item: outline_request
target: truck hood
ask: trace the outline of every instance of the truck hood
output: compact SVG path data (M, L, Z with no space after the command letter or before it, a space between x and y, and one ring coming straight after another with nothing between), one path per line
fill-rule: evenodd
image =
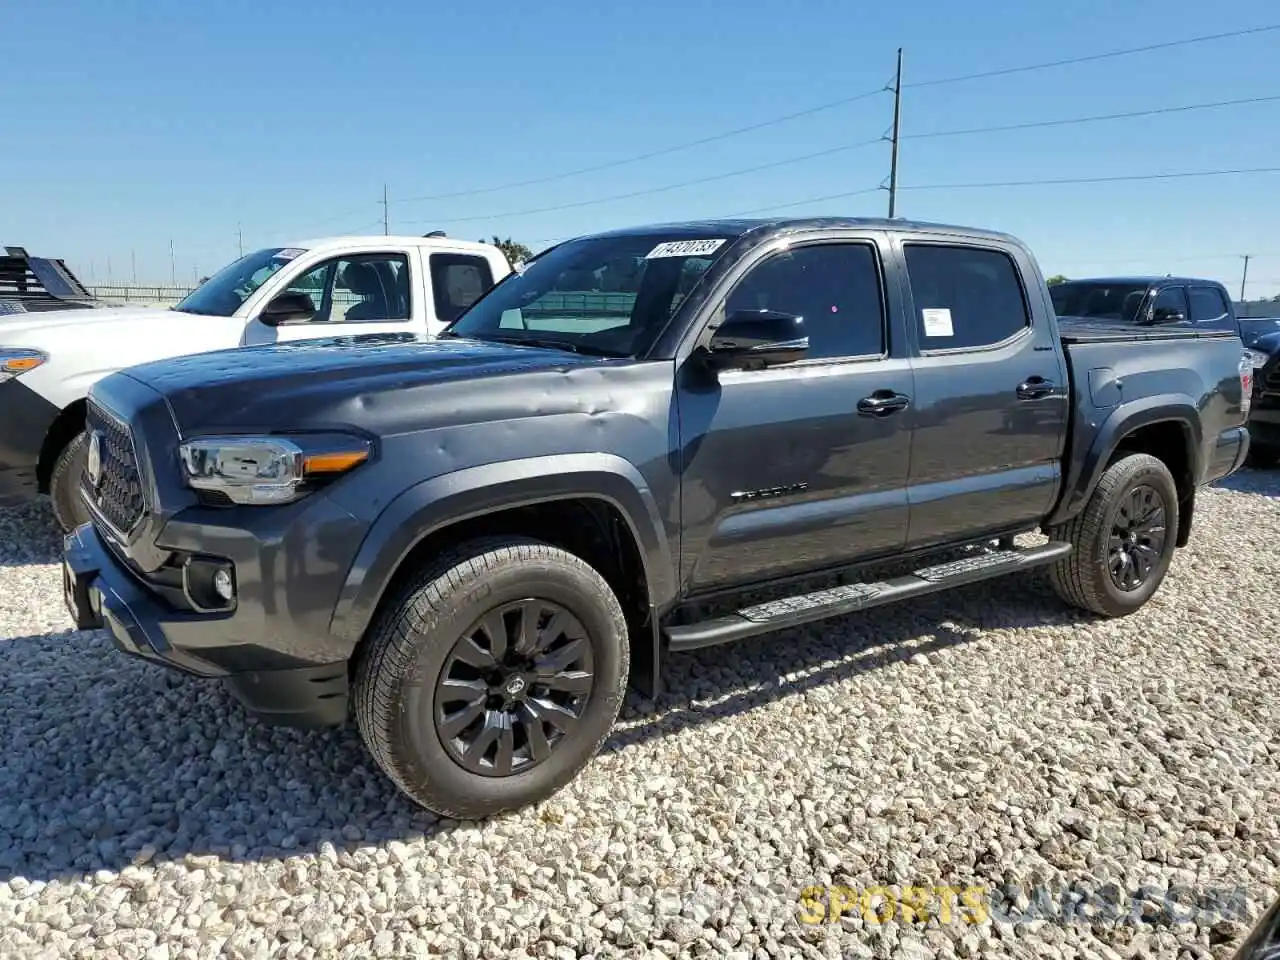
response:
M178 323L199 323L210 325L225 322L226 318L210 317L158 308L126 307L122 308L65 309L0 315L0 346L9 344L14 337L21 337L24 344L45 333L73 328L93 328L96 333L107 327L135 327L152 323L169 327Z
M414 334L374 334L215 351L138 365L122 373L162 394L183 436L204 432L276 432L349 426L383 435L422 425L426 410L435 424L524 417L554 394L575 388L562 382L579 372L627 362L579 355L558 350L452 338L437 340ZM527 378L538 381L509 387L493 378Z
M1243 343L1246 347L1260 350L1271 353L1276 353L1280 348L1280 318L1241 318L1239 321Z

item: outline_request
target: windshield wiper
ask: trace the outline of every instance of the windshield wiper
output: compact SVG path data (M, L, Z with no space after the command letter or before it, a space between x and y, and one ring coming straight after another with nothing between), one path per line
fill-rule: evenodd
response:
M621 358L627 356L616 351L611 351L588 344L575 343L567 341L545 338L536 338L517 336L507 336L486 334L481 336L474 336L474 339L552 349L559 349L581 355L588 355L615 358Z

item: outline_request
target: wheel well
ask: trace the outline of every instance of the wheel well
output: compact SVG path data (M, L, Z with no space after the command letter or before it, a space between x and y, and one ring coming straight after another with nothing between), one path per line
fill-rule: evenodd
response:
M1148 454L1162 461L1171 473L1178 493L1180 518L1175 542L1180 548L1188 542L1194 508L1195 485L1192 468L1192 449L1193 443L1188 425L1181 421L1162 421L1140 427L1124 437L1117 446L1109 459L1107 466L1124 456L1135 453Z
M60 412L49 429L41 449L37 469L37 479L39 492L47 494L54 465L62 450L84 429L86 414L86 401L82 399L73 402Z
M581 558L601 574L617 596L632 633L645 628L649 610L649 591L640 550L630 527L620 511L608 501L590 497L557 500L501 510L451 524L428 535L405 556L383 592L371 622L375 622L385 604L398 594L402 585L434 557L455 544L486 536L530 537L558 547Z

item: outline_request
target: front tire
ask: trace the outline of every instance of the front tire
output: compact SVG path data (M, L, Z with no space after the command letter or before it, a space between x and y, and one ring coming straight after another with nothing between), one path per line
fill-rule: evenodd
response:
M1247 458L1248 466L1253 469L1266 470L1275 469L1280 463L1280 448L1255 445L1251 447Z
M60 452L51 471L49 488L55 520L64 533L68 533L91 519L80 493L80 486L86 463L88 448L88 439L86 431L80 431Z
M1165 463L1148 454L1131 454L1107 467L1084 510L1069 522L1047 531L1050 539L1073 543L1072 553L1049 568L1050 581L1062 600L1101 616L1118 617L1134 612L1149 600L1166 575L1173 556L1179 519L1177 488Z
M363 740L381 769L411 799L434 812L457 819L477 819L540 801L556 792L583 769L609 735L625 694L629 664L628 634L620 603L603 577L579 557L547 544L523 538L491 538L467 543L439 558L403 589L373 624L357 665L352 704Z

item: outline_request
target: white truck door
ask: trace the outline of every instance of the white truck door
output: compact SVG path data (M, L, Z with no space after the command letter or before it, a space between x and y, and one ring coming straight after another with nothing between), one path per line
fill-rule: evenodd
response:
M422 283L413 276L418 270L413 248L390 245L384 249L364 249L330 255L304 266L281 285L274 287L247 322L244 339L245 345L252 345L340 336L422 331L427 328L430 305L425 298ZM273 325L258 318L264 304L282 292L308 296L314 307L313 315Z

